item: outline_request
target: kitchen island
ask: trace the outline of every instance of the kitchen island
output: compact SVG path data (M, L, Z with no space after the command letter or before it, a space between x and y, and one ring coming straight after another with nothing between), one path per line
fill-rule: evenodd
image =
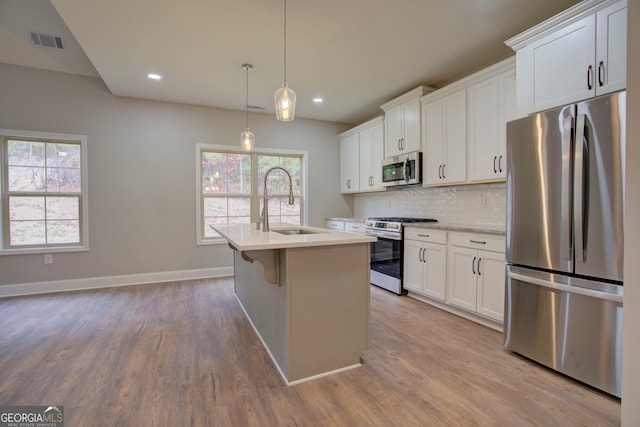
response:
M312 227L290 226L272 226L269 232L257 231L254 224L214 226L215 230L227 240L234 251L234 285L236 297L286 383L290 385L318 377L360 366L360 352L367 348L369 337L369 244L376 239L370 236L353 234Z

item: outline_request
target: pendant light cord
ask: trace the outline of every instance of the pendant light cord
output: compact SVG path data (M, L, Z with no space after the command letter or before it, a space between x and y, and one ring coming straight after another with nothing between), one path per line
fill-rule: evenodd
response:
M286 10L287 9L286 4L287 4L286 0L284 0L284 80L286 83L287 79L287 71L286 66L287 62L286 58L287 54L287 34L286 29L287 25Z
M246 126L247 130L249 128L248 123L248 110L249 106L248 102L249 80L248 76L249 74L249 66L247 66L246 68L245 66L246 74L246 95L245 99L246 103L245 102L246 112Z

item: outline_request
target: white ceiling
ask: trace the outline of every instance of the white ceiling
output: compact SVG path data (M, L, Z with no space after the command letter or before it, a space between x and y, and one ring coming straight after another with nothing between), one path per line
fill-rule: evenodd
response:
M0 0L0 62L90 76L99 76L114 95L245 110L245 74L240 65L250 62L254 68L249 75L249 105L264 107L266 113L273 113L273 93L281 85L283 77L283 0ZM295 116L355 124L381 113L379 105L421 84L439 87L513 54L503 41L577 3L573 0L288 0L287 5L287 78L299 98ZM62 36L67 48L63 51L33 46L29 35L30 31ZM165 76L162 81L150 81L145 77L151 71ZM322 106L311 103L314 95L326 98Z

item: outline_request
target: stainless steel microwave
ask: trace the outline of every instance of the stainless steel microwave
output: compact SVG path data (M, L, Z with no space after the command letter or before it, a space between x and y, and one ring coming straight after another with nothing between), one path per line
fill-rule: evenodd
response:
M401 186L408 185L421 184L422 180L422 153L417 151L386 158L382 162L382 179L384 187Z

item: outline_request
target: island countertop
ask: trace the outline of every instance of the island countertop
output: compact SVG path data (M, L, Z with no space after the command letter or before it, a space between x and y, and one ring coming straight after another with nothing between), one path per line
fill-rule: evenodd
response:
M285 224L270 225L270 232L257 231L255 224L242 224L238 225L216 225L211 227L225 238L232 246L241 251L292 248L337 245L374 242L377 238L367 235L342 232L323 228ZM285 235L276 232L278 230L286 230L292 228L310 231L314 234Z

